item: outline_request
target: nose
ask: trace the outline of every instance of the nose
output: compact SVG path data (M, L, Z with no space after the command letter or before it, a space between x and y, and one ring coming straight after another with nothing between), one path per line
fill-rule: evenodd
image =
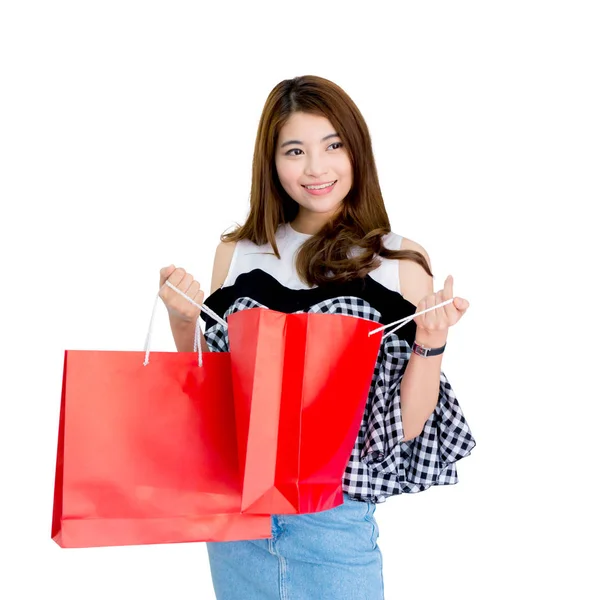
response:
M325 163L324 157L315 156L311 154L309 158L306 162L305 171L305 175L311 176L315 178L319 178L328 171L327 167Z

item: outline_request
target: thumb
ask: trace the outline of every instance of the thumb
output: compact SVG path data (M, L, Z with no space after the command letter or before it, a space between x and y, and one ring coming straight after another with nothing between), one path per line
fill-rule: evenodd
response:
M463 311L462 312L467 310L469 306L469 302L466 300L462 298L458 297L456 297L453 302L454 305L459 311Z

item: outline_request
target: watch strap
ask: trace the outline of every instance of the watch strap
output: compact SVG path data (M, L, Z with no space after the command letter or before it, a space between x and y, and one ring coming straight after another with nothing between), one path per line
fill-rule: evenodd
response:
M416 342L415 341L412 348L412 352L420 356L426 357L439 355L443 353L446 347L446 342L442 347L436 348L429 348L421 345Z

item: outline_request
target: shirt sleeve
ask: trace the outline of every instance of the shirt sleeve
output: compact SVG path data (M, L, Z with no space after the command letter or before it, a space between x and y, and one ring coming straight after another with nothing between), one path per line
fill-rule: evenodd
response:
M377 475L390 475L397 486L393 493L409 493L422 491L433 485L445 485L458 483L455 462L468 455L476 444L453 390L445 374L441 372L437 405L417 437L405 442L401 410L401 382L411 355L411 348L406 341L390 335L381 347L369 396L370 412L361 453L361 461Z

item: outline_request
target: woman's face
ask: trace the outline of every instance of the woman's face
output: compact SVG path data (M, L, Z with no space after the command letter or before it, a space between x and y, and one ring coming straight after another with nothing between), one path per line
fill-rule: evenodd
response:
M321 224L338 211L344 199L352 187L352 169L348 153L339 136L327 118L301 112L295 112L281 129L276 149L275 162L278 175L281 184L290 197L300 205L300 216L309 221L317 221ZM334 185L322 190L309 190L306 186L330 183Z

